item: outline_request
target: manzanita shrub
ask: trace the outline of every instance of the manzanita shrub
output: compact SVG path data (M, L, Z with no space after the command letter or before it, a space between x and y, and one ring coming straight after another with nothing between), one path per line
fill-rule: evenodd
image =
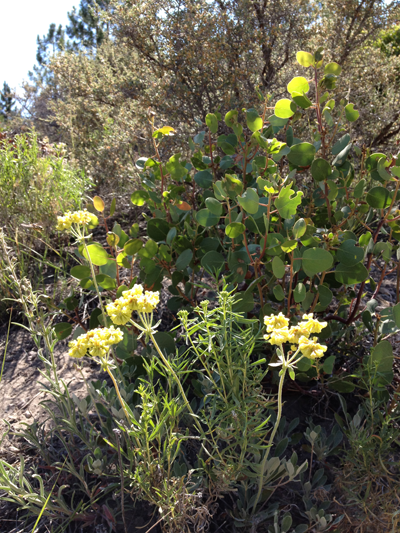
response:
M206 128L188 140L187 155L177 153L165 158L160 146L175 131L167 125L156 130L154 116L149 113L155 155L137 160L142 186L131 197L133 204L144 209L143 215L147 222L146 235L139 236L139 226L135 223L127 234L116 224L110 232L106 223L108 250L95 242L79 253L82 260L87 252L99 270L96 274L97 284L117 297L135 282L132 265L139 266L140 278L146 289L160 290L165 279L170 279L168 307L174 314L184 307L189 310L199 303L204 288L215 289L214 279L229 282L229 290L236 289L235 312L268 314L282 312L291 319L305 312L315 313L329 324L319 338L340 337L358 327L373 333L376 345L400 329L399 204L400 166L392 155L373 153L363 145L359 146L351 136L351 124L360 117L354 104L344 99L335 101L335 88L342 69L336 62L324 64L323 51L319 48L315 53L297 52L297 61L304 69L304 75L293 78L287 86L289 97L281 99L273 107L260 95L259 109L231 110L223 118L219 112L206 115ZM396 272L396 305L376 313L376 297L386 276ZM371 358L389 381L391 356L385 342ZM94 288L93 277L87 266L77 266L71 272L84 289ZM306 358L299 367L300 378L316 377L316 370ZM339 391L351 391L354 384L334 378L330 384ZM323 372L332 374L334 356L324 361ZM104 202L96 197L95 208L104 214ZM378 272L373 280L371 268Z

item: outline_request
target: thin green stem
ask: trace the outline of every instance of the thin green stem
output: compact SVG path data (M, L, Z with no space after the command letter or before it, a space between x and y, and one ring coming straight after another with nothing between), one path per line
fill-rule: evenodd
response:
M125 406L125 403L121 396L120 392L119 387L115 378L107 364L106 369L107 373L108 373L112 380L118 397L125 414L128 424L130 423L130 418Z
M164 355L158 345L154 336L150 330L149 335L161 359L166 367L173 377L180 391L186 405L189 411L192 415L194 417L194 421L196 425L199 430L201 435L205 435L202 427L191 407L189 402L187 398L181 382L169 362Z
M254 514L256 510L257 505L260 499L263 487L264 481L264 474L270 451L276 434L280 423L282 412L282 399L283 385L287 369L287 365L286 360L282 367L282 373L280 379L278 390L278 407L277 418L273 429L269 439L266 451L264 457L260 466L260 475L258 483L258 489L256 498L253 505L253 509L252 514ZM283 348L280 344L280 349L283 354Z

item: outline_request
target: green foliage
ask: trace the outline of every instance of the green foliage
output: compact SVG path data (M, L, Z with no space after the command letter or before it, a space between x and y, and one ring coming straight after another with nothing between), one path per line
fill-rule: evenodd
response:
M54 27L38 44L44 65L27 91L26 102L36 128L48 135L67 143L82 168L100 182L125 184L135 176L134 160L138 153L152 155L143 126L146 111L150 105L163 124L167 123L186 135L195 135L193 121L216 109L223 116L232 108L254 108L262 93L281 94L292 77L305 79L307 70L299 74L295 61L295 50L318 49L322 34L325 48L329 54L326 76L337 75L335 59L341 63L344 82L337 92L338 99L347 97L351 86L351 98L362 106L363 120L353 124L353 133L370 145L393 143L397 135L398 84L397 80L398 58L384 54L373 41L398 22L397 2L375 1L370 5L349 0L333 3L328 10L323 3L301 0L257 3L240 0L229 2L198 0L144 0L139 3L102 0L84 0L69 16L71 22L64 28ZM300 111L312 105L306 84L290 84L291 106L297 105ZM373 67L366 70L364 56ZM175 145L176 138L167 142Z
M32 486L26 474L5 463L0 463L0 484L17 504L41 492L30 512L37 515L45 502L51 502L46 511L53 520L85 519L88 510L98 505L93 478L113 480L107 488L120 490L123 510L124 489L158 508L166 530L183 531L207 526L212 502L226 493L234 493L236 502L230 513L235 526L256 532L264 521L269 531L323 531L335 527L342 518L329 513L329 502L319 500L315 493L327 493L326 458L337 453L344 432L349 442L348 458L360 472L371 460L390 456L392 443L391 413L396 409L397 394L382 415L393 373L394 356L388 338L400 330L399 205L400 168L395 157L359 148L352 137L359 115L353 103L337 96L341 65L325 61L321 47L314 54L299 51L297 58L307 77L297 76L286 85L289 95L270 108L269 96L255 108L207 114L199 132L176 154L170 143L174 127L156 127L154 113L148 113L153 155L135 161L142 187L130 196L135 207L144 207L145 228L108 225L116 206L96 196L89 210L96 211L106 231L105 241L97 244L92 234L74 233L79 242L75 254L80 263L70 270L76 289L57 306L47 301L64 320L53 327L46 322L41 299L16 281L12 262L8 263L9 278L18 286L31 331L39 351L53 400L46 404L58 440L67 448L71 437L86 453L78 468L72 457L65 458L65 469L83 503L75 511L60 492L52 499L39 480ZM174 332L156 331L152 313L139 314L139 324L132 321L116 323L123 339L112 353L101 356L102 369L107 371L114 384L89 383L87 398L70 397L67 386L58 380L53 350L56 342L112 323L103 308L137 283L154 292L169 287L168 309L181 320ZM320 346L314 360L280 344L273 355L267 351L260 326L262 316L279 314L296 326L304 313L315 313L328 323L316 329L319 340L346 341L369 334L374 346L357 371L344 371L341 354L330 353L322 359L326 347ZM286 374L302 383L319 381L318 390L328 398L331 390L342 403L345 419L336 415L337 425L328 431L310 421L304 434L292 434L299 420L285 421L282 395ZM298 481L304 505L300 520L272 501L278 488L280 501L286 483ZM375 298L388 271L397 277L396 305L378 310ZM367 391L366 407L351 420L339 393ZM38 447L50 468L56 462L54 445L50 454L41 443L37 427L23 434ZM300 463L292 447L304 437L311 464ZM96 292L100 305L87 316L81 314L87 296ZM277 406L266 387L278 385ZM362 474L363 490L369 490L368 471ZM111 529L116 523L108 507L106 512ZM211 302L202 300L203 288L209 291ZM380 268L380 280L374 280L373 266ZM377 435L386 444L371 443ZM24 151L32 147L25 138Z
M0 117L4 121L8 120L11 117L15 103L14 97L10 88L8 84L4 81L2 91L0 91Z
M302 312L318 312L332 320L331 331L336 334L360 320L365 307L361 302L374 260L384 258L388 270L397 264L394 254L399 254L398 227L399 177L395 158L358 150L345 128L358 117L353 105L344 100L335 101L335 92L325 90L336 85L342 69L335 63L324 64L322 50L313 55L308 53L299 54L299 63L313 70L313 83L298 75L287 85L290 95L309 92L310 84L314 84L315 101L292 118L294 112L282 119L281 106L275 107L275 115L266 118L267 100L258 113L252 107L242 117L235 109L226 114L225 123L234 132L217 135L222 118L218 113L207 115L208 135L203 130L189 143L190 157L177 153L164 159L158 155L169 134L170 128L155 129L153 116L148 116L153 129L152 141L156 157L143 160L141 171L142 189L132 195L134 205L147 205L154 217L148 220L147 232L154 245L144 258L141 251L131 254L140 258L140 278L149 287L158 291L164 276L170 279L171 309L197 306L199 287L213 286L202 279L204 271L221 275L233 289L244 283L250 311L252 301L262 306L271 301L273 309L294 316ZM315 124L315 130L311 135L302 126L303 120ZM276 134L286 135L287 143L277 141ZM373 227L363 235L364 221ZM300 136L307 132L305 140L295 137L297 129ZM394 332L399 327L392 321ZM120 253L121 243L115 252Z
M54 224L57 214L66 210L76 208L80 205L83 196L90 184L89 180L69 163L66 157L65 150L62 146L51 146L40 142L35 132L13 136L5 136L0 138L0 186L2 193L0 199L0 225L5 226L11 235L22 222L28 230L30 225L44 228L48 231Z

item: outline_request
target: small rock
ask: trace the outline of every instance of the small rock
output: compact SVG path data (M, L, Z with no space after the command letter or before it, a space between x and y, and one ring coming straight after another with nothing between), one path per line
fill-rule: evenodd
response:
M28 409L24 414L25 417L30 418L32 417L32 415Z

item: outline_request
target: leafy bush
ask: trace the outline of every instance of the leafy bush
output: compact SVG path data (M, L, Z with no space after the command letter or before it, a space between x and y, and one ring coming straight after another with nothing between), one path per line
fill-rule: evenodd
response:
M236 311L249 312L260 309L262 315L282 310L291 318L302 312L317 312L330 323L322 338L336 339L355 331L354 325L358 324L370 332L376 331L375 343L387 338L400 329L400 270L398 266L400 233L398 205L400 168L395 157L360 148L346 131L359 116L354 104L343 99L335 103L335 88L342 68L336 63L323 64L322 50L315 53L299 52L297 56L300 65L311 70L311 81L299 75L288 84L289 98L282 98L271 108L267 99L260 105L261 115L253 107L244 113L246 125L241 124L238 110L228 111L223 124L218 113L206 115L207 128L189 140L190 162L177 152L166 161L160 155L160 143L175 132L171 127L154 128L154 116L148 116L153 128L154 157L138 159L143 189L134 192L131 199L136 206L147 206L153 217L143 214L147 221L147 239L138 238L138 224L132 227L128 236L118 225L107 235L112 255L101 249L105 261L100 264L101 276L109 270L113 278L119 280L119 268L131 268L135 260L140 265L140 278L148 288L159 290L165 278L170 278L168 307L172 312L196 306L202 290L215 288L205 279L217 273L237 289ZM375 298L386 276L393 271L397 274L396 305L381 312L376 327L374 323ZM354 386L335 377L331 384L336 390L349 391ZM302 363L303 379L312 378L316 372ZM335 358L325 362L324 372L331 374ZM372 266L381 270L378 280L371 276ZM98 256L99 248L93 245L92 250ZM275 109L274 114L267 116L268 109ZM84 288L89 282L85 279L80 283Z
M90 185L90 181L67 160L65 150L62 146L52 145L39 140L36 133L32 132L25 134L14 135L0 134L0 186L2 193L0 199L0 225L7 228L7 233L12 235L22 222L27 227L34 225L43 226L48 233L59 213L67 209L79 207L85 192Z

